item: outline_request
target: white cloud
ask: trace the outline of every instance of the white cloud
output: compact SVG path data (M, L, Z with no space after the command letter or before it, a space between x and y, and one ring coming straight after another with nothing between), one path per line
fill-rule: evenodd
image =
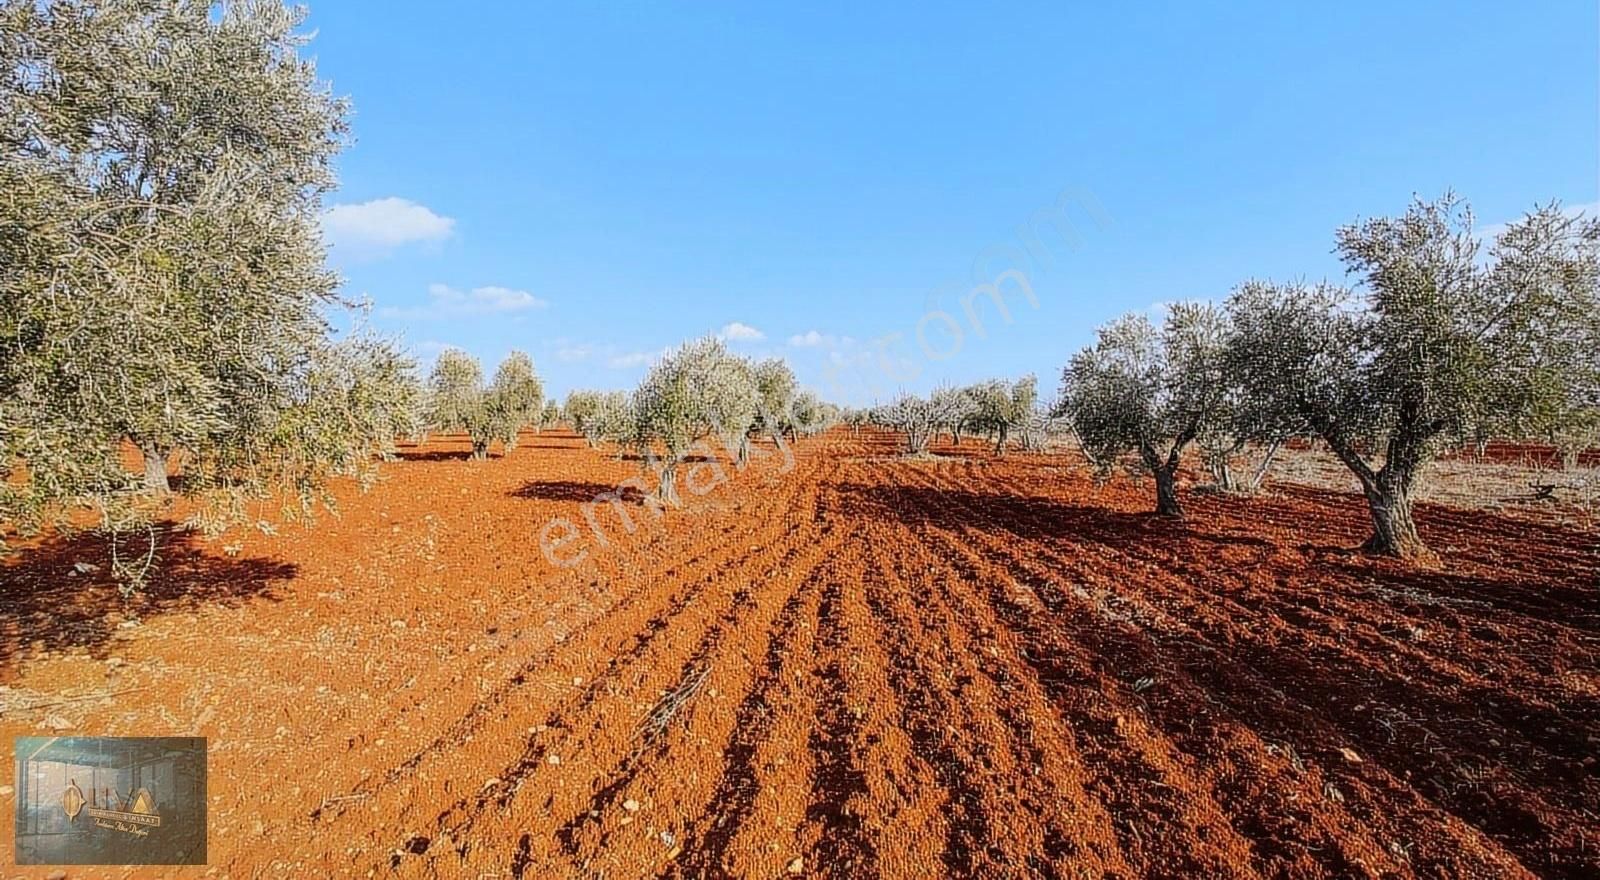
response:
M765 334L758 329L744 323L735 321L724 326L717 334L718 338L727 341L759 341L765 339Z
M429 287L429 294L439 303L452 307L477 312L498 313L548 307L548 302L533 295L527 291L492 285L479 287L463 292L442 284L434 284Z
M338 204L327 209L322 216L322 225L329 244L367 254L382 254L405 244L439 242L452 236L456 220L437 214L425 206L400 197L388 197L355 204Z
M789 345L796 347L818 347L826 345L831 346L834 342L832 337L813 329L803 334L792 335L788 341Z
M556 354L557 359L564 362L574 362L588 360L595 352L595 347L587 344L562 344L557 347Z
M429 302L426 306L411 308L385 308L379 311L385 316L407 318L432 318L465 317L504 314L548 307L548 302L535 296L527 291L492 285L473 288L465 291L440 283L433 283L428 288Z

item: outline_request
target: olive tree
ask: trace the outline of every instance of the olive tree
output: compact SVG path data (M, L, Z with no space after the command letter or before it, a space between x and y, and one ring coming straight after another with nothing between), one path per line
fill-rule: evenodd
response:
M633 401L631 395L621 390L599 393L595 411L586 423L586 430L591 432L600 440L621 444L638 445L638 428L633 409Z
M869 409L851 408L842 412L841 421L849 427L853 436L858 436L861 428L872 424L872 414Z
M1569 471L1578 468L1583 452L1600 446L1600 405L1584 406L1580 404L1563 408L1562 416L1559 421L1545 427L1543 433L1534 435L1551 443L1558 452L1562 469Z
M812 436L823 432L839 423L842 417L841 411L836 405L823 401L812 391L801 391L795 397L791 406L791 418L796 435Z
M508 432L507 425L490 389L485 386L482 368L476 358L459 349L447 348L439 354L429 378L427 416L428 427L433 431L466 433L470 440L473 459L487 458L490 443L496 439L503 439Z
M901 433L904 437L906 455L924 455L934 435L948 420L945 407L941 407L936 401L944 400L948 403L950 398L936 393L929 398L923 398L910 394L903 394L887 405L876 410L874 416L876 422Z
M1228 302L1245 356L1240 373L1251 395L1273 404L1285 416L1304 420L1356 477L1368 505L1374 531L1364 546L1371 552L1402 557L1429 555L1412 516L1412 500L1427 465L1443 445L1463 442L1482 433L1558 426L1577 414L1599 385L1600 361L1600 221L1571 217L1552 202L1508 226L1482 255L1470 212L1454 195L1429 202L1417 200L1400 217L1371 219L1338 230L1337 251L1362 284L1355 292L1327 285L1247 283Z
M414 363L394 341L362 332L317 346L291 374L287 399L272 417L241 437L241 444L200 448L186 465L192 465L193 475L185 474L192 489L202 489L220 476L259 471L264 479L251 480L247 484L292 485L304 496L318 494L331 504L324 490L328 478L337 475L356 477L367 487L376 476L375 461L392 457L398 436L415 436L420 430L421 388L414 375ZM213 484L216 489L228 486L225 482ZM227 520L214 523L219 529Z
M677 469L695 445L708 436L732 430L729 426L743 418L740 412L757 410L757 393L754 370L739 369L721 341L710 336L684 345L654 364L633 395L632 407L637 441L651 451L660 448L658 501L675 506L680 504L676 486Z
M1223 372L1226 379L1222 386L1216 414L1202 429L1194 442L1217 490L1233 493L1252 493L1259 489L1283 443L1292 437L1308 435L1309 429L1303 420L1275 406L1271 400L1252 394L1240 378L1254 352L1234 337L1230 340L1225 356ZM1235 464L1250 464L1250 477L1242 478L1235 473Z
M1183 513L1177 490L1176 476L1182 453L1217 416L1224 389L1224 365L1228 344L1227 326L1221 311L1208 304L1179 303L1170 305L1159 331L1144 315L1129 314L1099 329L1096 343L1074 355L1062 374L1061 404L1089 458L1106 468L1128 451L1136 453L1141 467L1155 478L1157 514L1180 518Z
M518 432L524 427L538 427L543 415L543 385L536 372L531 357L521 351L512 351L498 368L490 390L490 406L494 409L500 438L508 452L515 447Z
M976 395L977 386L962 388L951 386L942 386L934 390L929 402L939 423L934 429L946 431L950 434L952 445L959 445L962 432L973 426L973 421L978 411L978 401Z
M795 426L792 419L792 405L798 392L798 381L789 365L780 358L769 358L755 365L754 372L758 392L759 404L756 428L779 441L785 433L795 437Z
M632 404L629 394L619 391L604 392L591 390L577 390L570 392L562 410L562 415L586 440L592 449L604 441L626 442L631 440L633 431Z
M562 406L553 399L547 399L541 411L538 423L538 429L542 431L547 428L555 426L562 421Z
M346 139L346 105L318 81L313 64L300 56L302 12L273 1L227 4L0 0L0 192L0 457L0 469L25 471L26 480L5 479L6 505L19 520L40 521L49 510L87 504L109 531L144 522L168 490L168 459L182 459L185 494L204 486L203 506L313 485L329 464L327 444L285 449L307 435L312 411L331 417L338 407L308 410L303 394L309 378L332 354L323 310L336 304L337 278L327 269L318 226L322 197L334 184L332 161ZM130 440L146 458L144 480L132 482L122 472L117 450Z
M20 305L22 339L33 339L55 366L73 373L62 385L116 386L100 400L101 418L145 453L149 488L166 492L166 458L238 441L238 429L277 401L261 387L282 385L286 369L325 335L318 307L332 300L336 279L325 269L317 224L320 198L333 184L331 161L344 141L346 106L317 82L313 65L297 56L303 13L278 4L153 4L136 0L34 3L12 0L0 7L0 110L8 192L22 195L32 216L17 232L43 251L49 275L7 284L8 295L45 300ZM65 364L47 349L67 344L78 354ZM96 334L95 340L54 328L63 321ZM59 309L65 289L77 302Z
M1026 424L1032 417L1037 404L1037 379L1030 374L1014 382L991 380L974 386L967 392L974 405L969 423L992 436L995 442L994 453L1003 457L1010 432Z
M717 356L711 353L695 362L692 380L698 385L705 413L711 424L711 431L734 456L736 466L742 469L748 463L750 455L750 432L759 423L762 401L756 370L748 360L724 352Z
M604 435L598 428L594 418L598 410L602 392L591 390L580 389L570 391L562 407L562 418L568 422L576 432L583 436L591 448L596 447Z

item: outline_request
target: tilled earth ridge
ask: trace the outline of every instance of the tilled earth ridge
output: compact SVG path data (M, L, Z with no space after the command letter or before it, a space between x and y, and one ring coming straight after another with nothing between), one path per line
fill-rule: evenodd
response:
M602 506L603 541L585 531L586 562L560 570L540 553L539 532L555 516L583 524L583 504L638 473L638 466L559 432L530 437L504 460L465 462L449 440L410 452L372 493L341 492L340 513L313 526L169 548L162 580L137 601L138 626L121 626L111 585L68 572L103 552L90 542L50 542L0 570L0 682L8 686L0 736L72 731L210 737L210 867L73 869L71 876L396 877L1592 877L1600 874L1600 535L1488 513L1427 506L1418 519L1444 564L1412 568L1351 553L1366 527L1359 497L1290 486L1250 500L1189 493L1183 523L1149 517L1148 487L1119 480L1102 487L1066 455L990 455L974 444L921 461L895 459L893 436L841 431L798 443L792 471L771 448L744 473L718 463L731 480L657 521L635 495L625 495L633 533Z

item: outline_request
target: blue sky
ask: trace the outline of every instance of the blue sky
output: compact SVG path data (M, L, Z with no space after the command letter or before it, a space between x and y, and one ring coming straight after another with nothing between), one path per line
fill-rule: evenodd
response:
M436 3L311 0L319 72L354 103L355 143L345 154L325 225L348 294L372 298L376 328L402 333L422 361L452 343L493 363L514 347L532 353L550 390L632 387L661 349L702 333L723 332L737 351L788 357L807 384L844 403L951 382L1035 372L1048 396L1065 361L1105 319L1163 301L1221 297L1245 277L1342 277L1331 249L1334 228L1359 217L1402 211L1410 196L1457 189L1487 225L1555 197L1572 206L1600 202L1600 22L1594 0L1540 3L1154 3L1127 10L1107 4L548 4L481 2L453 12ZM1031 281L1037 308L1013 285L1004 290L1013 323L978 299L979 336L958 296L1009 266ZM1020 234L1065 194L1076 248L1041 226L1030 255Z

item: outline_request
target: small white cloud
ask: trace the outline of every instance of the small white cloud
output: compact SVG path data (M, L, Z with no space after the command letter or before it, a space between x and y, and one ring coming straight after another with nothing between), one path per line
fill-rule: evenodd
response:
M390 197L354 204L338 204L327 209L322 216L322 225L329 243L337 247L368 255L385 253L405 244L439 242L452 236L456 220L437 214L425 206L400 197Z
M429 287L430 294L443 302L477 312L499 313L548 307L548 302L533 295L527 291L499 286L481 286L464 293L441 284L434 284Z
M387 317L414 318L438 318L479 316L511 313L548 307L548 302L533 295L527 291L492 285L473 288L465 291L440 283L433 283L428 288L430 301L426 306L409 308L388 307L379 311Z
M725 325L717 334L718 338L727 341L759 341L765 339L765 333L754 327L737 321Z
M803 334L792 335L788 341L789 345L796 347L820 347L826 345L830 346L834 344L834 338L813 329Z
M587 344L563 344L558 346L556 353L557 359L564 362L574 362L588 360L595 352L595 347Z

